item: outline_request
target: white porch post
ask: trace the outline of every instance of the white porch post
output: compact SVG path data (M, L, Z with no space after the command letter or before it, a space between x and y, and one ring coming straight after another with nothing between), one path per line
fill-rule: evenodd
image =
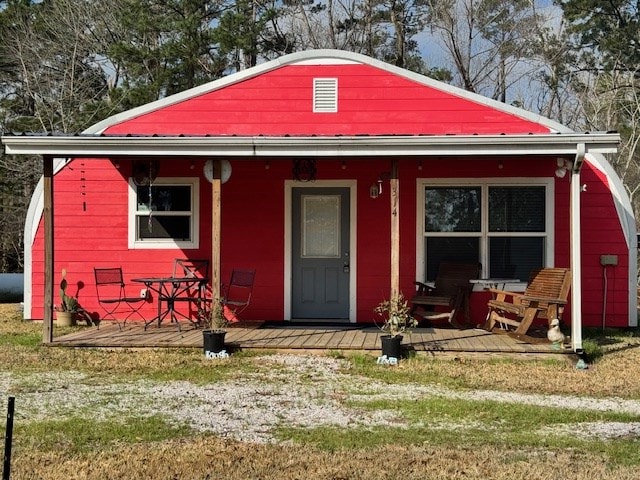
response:
M580 209L580 195L582 190L580 172L586 149L584 144L577 144L577 152L571 174L570 195L570 266L572 275L571 296L571 339L573 351L578 353L583 350L582 340L581 279L581 232Z

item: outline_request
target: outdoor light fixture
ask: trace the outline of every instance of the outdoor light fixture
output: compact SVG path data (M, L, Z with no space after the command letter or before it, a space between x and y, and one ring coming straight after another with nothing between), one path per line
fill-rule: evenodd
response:
M380 180L378 182L374 183L370 186L370 190L369 195L370 193L370 198L375 199L377 199L382 192L382 184Z
M565 158L558 157L556 161L557 161L557 168L555 172L555 176L559 178L564 178L568 170L572 169L573 165L573 163L569 160L563 159Z
M373 183L370 187L370 198L377 199L381 195L383 191L382 187L383 179L389 179L390 175L387 171L378 177L377 181Z

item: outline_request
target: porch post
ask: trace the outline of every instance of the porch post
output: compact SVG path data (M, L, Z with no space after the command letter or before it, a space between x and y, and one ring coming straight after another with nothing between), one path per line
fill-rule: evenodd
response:
M390 187L390 191L391 233L391 248L390 257L391 261L390 290L390 298L395 298L400 292L400 259L399 206L399 190L398 167L398 160L394 158L391 162Z
M211 252L211 278L212 298L216 301L220 300L221 292L220 276L221 262L220 248L221 234L221 161L218 159L213 159L212 197L212 229Z
M43 343L51 343L53 339L53 291L54 269L54 223L53 206L54 202L53 195L53 157L50 155L43 155L43 165L44 205L43 209L44 231L44 305L43 328Z
M581 210L580 195L582 190L580 174L580 171L585 154L585 144L578 144L573 168L571 173L570 196L570 265L572 277L571 292L571 338L572 348L574 352L578 353L583 350L582 340L581 283L581 229L580 214Z

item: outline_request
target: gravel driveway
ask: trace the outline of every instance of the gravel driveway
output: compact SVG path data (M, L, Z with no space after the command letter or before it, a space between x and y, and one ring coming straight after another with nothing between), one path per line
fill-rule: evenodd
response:
M345 428L382 425L402 426L407 424L393 412L384 410L370 411L346 407L347 400L404 399L435 396L455 399L484 400L603 412L614 411L640 415L640 402L615 398L600 399L584 397L526 394L492 391L458 391L439 386L409 385L388 385L365 378L340 373L349 364L343 360L325 357L298 355L270 355L252 359L266 367L258 373L243 375L242 379L203 385L175 381L163 383L147 381L110 384L98 383L78 372L51 373L14 376L10 373L0 373L0 393L16 397L16 423L65 417L71 414L100 419L130 416L161 415L178 425L188 425L193 428L246 442L276 442L272 433L276 427L285 425L305 427L331 425ZM562 426L545 432L606 439L621 437L640 437L640 423L597 422ZM440 428L462 428L466 426L441 424Z

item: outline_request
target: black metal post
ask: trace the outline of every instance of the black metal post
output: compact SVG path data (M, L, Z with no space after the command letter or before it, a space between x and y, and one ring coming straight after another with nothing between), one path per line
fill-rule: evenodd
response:
M14 409L15 397L8 397L8 405L6 425L5 444L4 458L3 467L3 480L9 480L10 475L12 438L13 426Z

